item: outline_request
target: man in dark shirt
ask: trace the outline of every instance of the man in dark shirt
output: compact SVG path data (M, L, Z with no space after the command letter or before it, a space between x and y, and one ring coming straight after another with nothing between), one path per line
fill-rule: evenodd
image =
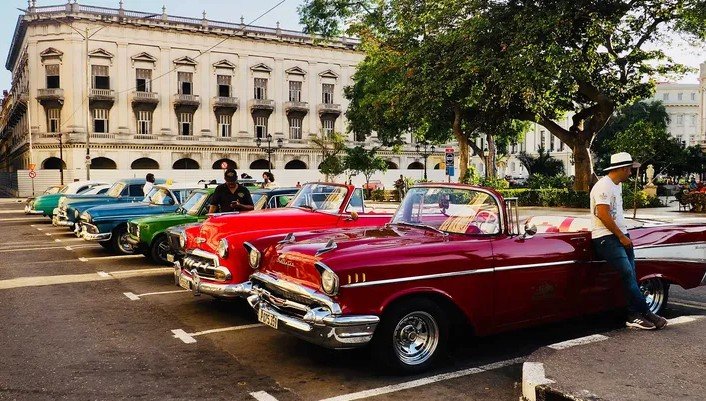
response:
M246 187L237 183L237 174L234 169L230 168L225 171L224 177L226 182L217 186L212 197L208 213L240 211L249 211L254 209L252 197Z

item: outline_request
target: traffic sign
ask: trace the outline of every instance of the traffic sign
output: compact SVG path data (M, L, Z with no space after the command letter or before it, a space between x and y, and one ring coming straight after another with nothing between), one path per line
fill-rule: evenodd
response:
M226 161L222 161L220 165L222 169L227 169L228 167L228 163Z
M452 148L446 148L445 151L445 157L446 173L449 177L454 176L455 171L454 170L454 149Z
M450 176L454 176L455 174L455 170L453 166L447 166L446 171L446 175Z
M91 156L87 154L85 157L85 158L88 162L89 160L90 162Z
M34 179L35 178L37 174L36 171L32 170L30 170L28 174L30 178Z

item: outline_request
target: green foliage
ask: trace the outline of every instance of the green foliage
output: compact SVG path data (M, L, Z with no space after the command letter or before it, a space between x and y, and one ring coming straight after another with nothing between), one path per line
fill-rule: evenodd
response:
M322 156L322 162L319 167L320 172L326 176L327 180L331 177L335 177L345 172L346 168L345 164L339 155L345 148L345 138L341 133L335 133L328 134L322 133L319 136L313 135L310 140L313 146L318 149Z
M590 200L588 192L569 190L571 189L507 189L498 191L505 197L517 197L520 206L555 207L583 208L587 210L590 206Z
M360 173L364 175L367 185L371 177L375 172L380 171L386 172L387 168L387 162L382 158L377 155L377 147L367 150L360 146L355 146L357 147L346 149L346 155L344 163L346 169L350 171L350 175L356 175Z
M342 174L347 170L344 163L339 156L335 155L328 155L319 166L319 169L321 173L327 176L335 177Z
M549 151L540 146L537 156L532 155L521 151L517 157L518 159L528 171L530 175L536 174L549 177L557 176L564 173L564 167L561 161L551 156Z
M370 196L371 200L380 202L385 200L385 191L382 189L377 189L373 190Z
M554 176L547 176L540 174L532 174L527 181L527 185L529 188L536 189L557 188L558 189L570 188L572 184L572 180L568 177L562 174Z
M659 207L664 206L657 197L650 197L643 191L639 189L636 193L632 184L627 183L623 185L623 203L624 207L632 208L635 203L633 202L637 202L636 205L639 208Z
M466 172L463 176L459 178L459 182L462 183L472 185L480 185L481 181L481 176L477 172L475 166L469 165Z
M483 186L495 189L505 189L509 188L509 182L503 178L491 177L481 179L479 186Z

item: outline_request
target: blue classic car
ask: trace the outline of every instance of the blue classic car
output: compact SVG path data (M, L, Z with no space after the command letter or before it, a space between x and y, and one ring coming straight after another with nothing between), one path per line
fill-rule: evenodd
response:
M141 202L144 198L143 187L145 184L145 179L135 179L117 180L106 193L101 195L70 195L62 197L52 219L53 225L63 226L67 226L77 231L78 227L75 227L75 223L78 222L80 214L89 208L101 205L114 203ZM163 184L167 181L163 179L158 179L155 184Z
M190 184L156 185L141 202L126 204L122 203L101 205L89 208L80 214L80 234L86 241L97 241L105 247L119 254L131 254L138 250L130 241L126 223L132 219L161 214L175 212L192 191L203 186L195 183Z

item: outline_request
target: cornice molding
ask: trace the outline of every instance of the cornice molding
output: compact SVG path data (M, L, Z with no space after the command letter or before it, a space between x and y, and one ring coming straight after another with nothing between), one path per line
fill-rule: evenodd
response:
M270 73L274 70L273 69L264 63L259 63L250 67L250 70L254 72L263 72Z

